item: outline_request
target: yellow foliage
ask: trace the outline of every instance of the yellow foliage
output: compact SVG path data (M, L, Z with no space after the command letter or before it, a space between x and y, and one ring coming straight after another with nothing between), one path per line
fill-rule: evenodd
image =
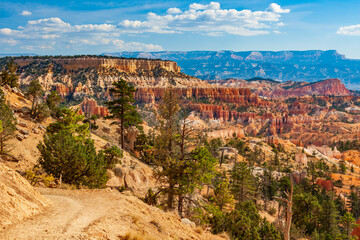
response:
M49 175L40 171L38 167L34 167L34 168L30 170L26 170L25 174L25 178L30 182L30 184L34 186L35 185L41 182L42 183L47 187L49 187L55 182L55 178L51 175Z

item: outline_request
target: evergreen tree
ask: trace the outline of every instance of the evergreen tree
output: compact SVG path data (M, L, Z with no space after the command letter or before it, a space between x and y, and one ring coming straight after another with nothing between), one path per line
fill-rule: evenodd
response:
M231 172L230 185L232 193L233 193L237 200L241 203L245 201L253 198L255 193L255 180L253 176L251 174L251 169L247 166L245 162L236 162Z
M217 184L217 185L214 190L216 206L217 205L221 211L226 204L230 204L234 202L234 198L229 188L229 183L228 179L226 179Z
M140 117L133 105L134 99L135 88L126 81L122 79L118 81L113 83L113 88L110 89L110 93L112 93L114 99L106 103L110 112L110 116L108 118L117 119L120 121L111 123L120 125L120 140L121 148L124 149L124 131L127 126L132 125L136 125L141 123Z
M267 211L267 205L268 201L274 200L273 199L276 194L278 190L278 184L277 180L274 179L272 172L267 169L265 169L263 174L261 177L261 184L260 189L265 205L265 211Z
M39 98L43 93L42 87L38 79L31 81L26 92L26 95L31 98L32 103L31 112L31 116L34 118L36 118L37 113L39 113L36 108L36 103L39 99Z
M167 206L169 209L173 209L173 204L176 191L175 187L177 183L177 178L178 170L182 167L176 159L179 149L175 150L176 146L176 135L178 123L177 115L179 110L178 99L172 88L168 88L165 93L159 107L157 116L160 123L159 133L155 141L155 164L157 167L156 174L158 179L166 185L162 187L162 191L167 195Z
M356 219L358 219L360 216L360 202L359 195L357 191L352 191L350 195L351 203L351 212Z
M151 136L148 136L141 130L139 135L138 135L134 144L134 151L139 154L139 159L143 162L147 164L152 165L154 164L154 156L153 152L154 146L154 141L152 141Z
M111 147L106 149L106 150L100 152L104 155L104 159L109 169L113 168L116 164L120 162L120 158L124 157L123 156L123 153L121 149L120 149L116 146L111 146Z
M73 184L78 186L83 185L92 188L104 187L108 179L106 171L108 166L102 154L97 154L95 149L93 140L90 139L80 140L76 138L69 132L65 130L62 130L55 134L48 134L44 136L43 143L39 143L38 148L40 152L40 156L39 163L46 173L51 174L57 178L62 178L62 181L69 184Z
M320 220L321 224L321 231L325 233L326 236L330 238L335 239L339 236L338 219L338 212L336 208L335 204L331 196L325 196L323 201L322 202L322 208Z
M206 146L210 152L213 156L214 158L218 158L220 157L219 154L219 148L224 145L223 144L222 140L219 138L214 138L216 139L212 139L208 142L206 142Z
M211 153L204 147L199 146L190 152L188 152L189 146L189 139L191 130L186 122L187 111L182 111L181 123L179 123L179 112L178 100L172 88L166 90L158 111L158 119L160 123L159 129L159 133L155 141L154 162L156 166L156 175L158 179L163 185L160 191L167 195L167 205L168 209L173 209L173 204L177 195L178 199L178 212L182 216L183 208L183 201L185 196L193 193L195 189L200 188L205 184L208 184L213 177L215 171L216 159L212 157Z
M160 132L156 142L157 153L157 157L163 160L170 157L174 157L175 151L176 141L175 143L176 138L176 134L178 125L178 113L180 109L178 102L178 98L173 89L169 87L165 93L159 107L157 116L160 123L159 133Z
M352 230L358 226L356 223L356 221L351 213L347 212L340 218L340 223L342 226L344 234L344 239L354 239L351 235Z
M293 202L294 200L293 215L293 221L295 225L299 228L305 228L305 233L311 235L315 230L319 228L321 221L322 206L320 204L316 196L314 196L310 193L305 192L301 192L294 195Z
M84 139L84 138L89 136L90 132L89 131L88 123L81 124L79 123L83 121L84 117L83 115L77 114L79 110L75 110L65 108L61 110L61 117L55 123L51 123L47 128L47 133L50 134L54 134L58 133L63 130L64 130L72 134L77 138Z
M13 88L19 86L18 79L18 74L16 73L17 69L18 66L13 62L15 61L11 61L7 63L6 69L3 70L0 74L0 85L8 85Z
M61 98L57 92L58 91L51 91L51 93L47 96L46 101L46 103L47 105L50 110L53 117L59 117L60 115L60 111L61 111L59 106L61 102Z
M68 109L63 109L61 118L56 122L49 125L43 141L37 145L40 153L39 163L47 174L51 174L57 178L61 178L66 183L78 185L84 185L91 188L96 188L105 186L107 179L106 169L112 167L118 160L121 155L119 148L113 148L97 153L94 145L94 141L88 138L89 135L88 124L79 124L83 119L84 115L78 115L76 110Z
M0 121L2 121L2 126L3 130L0 134L0 155L7 155L10 149L8 142L11 139L15 136L16 126L16 120L10 107L3 102L0 102Z
M230 235L231 239L236 239L240 240L245 239L258 240L262 239L281 240L281 234L273 225L269 223L265 220L261 218L256 208L255 204L251 201L246 201L241 203L236 206L235 210L227 213L210 209L209 213L211 214L210 220L210 224L212 228L212 232L216 234L226 231Z

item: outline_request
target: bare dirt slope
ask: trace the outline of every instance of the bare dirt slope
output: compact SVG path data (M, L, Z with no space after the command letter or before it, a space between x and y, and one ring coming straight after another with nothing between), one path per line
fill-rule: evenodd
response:
M141 237L136 239L224 239L201 231L193 227L183 224L179 218L173 213L166 213L155 207L150 206L144 203L136 197L120 193L115 190L106 189L100 190L77 190L47 189L41 188L40 191L44 196L51 200L52 204L44 214L39 215L6 229L0 233L0 239L15 240L42 239L122 239L127 234Z
M42 211L48 202L39 192L33 189L33 188L26 180L13 170L5 166L0 161L0 230L11 224L17 223L17 222L29 217Z

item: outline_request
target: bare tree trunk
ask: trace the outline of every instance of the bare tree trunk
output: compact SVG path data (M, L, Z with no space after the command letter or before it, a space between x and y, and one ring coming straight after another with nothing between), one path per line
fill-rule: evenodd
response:
M171 183L169 186L168 196L167 203L168 209L171 210L173 209L174 195L175 195L174 192L173 188L174 188L173 184Z
M222 148L222 151L220 163L220 168L223 162L224 154L224 148Z
M282 230L284 235L284 240L290 240L290 233L292 218L292 209L293 201L292 203L293 195L293 182L291 178L291 188L290 192L291 193L287 192L285 194L287 198L280 198L276 197L276 199L283 201L287 204L286 211L286 218L285 222L281 227Z
M183 207L184 197L181 193L179 196L178 205L178 212L180 217L182 218L183 216Z
M124 149L124 107L122 107L121 112L121 117L122 115L121 120L120 133L121 137L120 135L121 141L121 148Z

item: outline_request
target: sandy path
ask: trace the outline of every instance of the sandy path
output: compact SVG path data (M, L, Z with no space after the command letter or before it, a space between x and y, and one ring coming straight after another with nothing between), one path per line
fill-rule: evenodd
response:
M51 206L46 210L44 214L33 217L22 223L17 224L0 234L0 239L18 240L47 239L87 239L85 235L82 234L83 230L92 223L105 215L109 210L111 206L110 201L104 201L103 194L101 193L92 192L90 197L83 194L82 195L76 194L76 191L67 191L65 195L63 191L44 189L39 189L45 197L51 201Z
M43 214L35 216L22 222L13 225L0 232L0 240L118 240L127 234L140 237L141 239L154 240L160 239L167 240L179 239L190 240L219 240L224 238L212 235L202 230L198 231L193 227L181 223L180 219L174 212L164 212L157 208L148 205L127 191L121 194L117 191L108 189L90 190L67 190L59 189L39 188L40 193L50 200L52 204L45 210Z

